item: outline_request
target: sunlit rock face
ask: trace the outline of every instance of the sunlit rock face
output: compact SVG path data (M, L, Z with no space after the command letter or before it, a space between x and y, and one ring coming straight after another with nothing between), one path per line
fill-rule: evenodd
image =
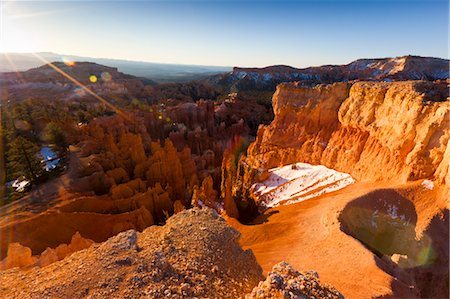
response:
M78 232L73 235L69 244L61 244L55 248L51 248L49 247L39 255L33 256L31 248L24 246L19 243L11 243L9 244L6 258L0 261L0 270L4 270L17 267L21 268L37 266L42 267L46 266L55 262L61 260L75 252L88 248L93 244L92 240L83 238Z
M421 81L386 83L380 82L338 83L331 85L321 85L311 88L301 87L294 84L280 84L273 97L275 119L271 124L260 128L256 141L249 147L247 163L255 168L270 168L297 162L319 164L351 174L356 180L402 182L424 178L442 178L446 176L444 155L450 135L449 123L450 105L446 100L445 85Z
M374 254L377 266L400 281L392 283L392 290L398 290L397 285L410 285L415 297L441 297L448 292L448 161L450 129L450 103L448 99L447 84L440 82L412 81L396 82L372 82L338 83L308 87L295 83L284 83L279 85L273 97L275 119L269 126L260 126L256 141L249 146L246 157L241 159L238 166L238 187L241 192L261 206L268 203L288 204L297 198L286 183L296 178L292 175L278 175L279 183L274 175L284 169L294 172L291 165L301 162L328 168L350 175L359 185L370 184L375 191L351 200L340 210L338 220L341 231L357 239ZM406 186L398 189L386 189L386 186Z
M447 84L440 82L414 81L402 82L367 82L323 84L312 87L305 87L298 83L283 83L278 86L273 98L274 119L270 125L260 127L255 141L249 146L246 157L242 158L233 173L237 177L232 184L233 195L241 214L255 214L256 209L249 210L245 208L266 201L265 196L252 186L268 179L270 169L301 162L313 165L321 165L339 172L348 174L357 181L370 182L380 182L394 184L423 179L434 181L440 190L438 196L445 197L448 193L448 145L450 134L450 103L447 99ZM244 208L239 205L239 201L246 203ZM291 198L286 198L283 203L288 203Z

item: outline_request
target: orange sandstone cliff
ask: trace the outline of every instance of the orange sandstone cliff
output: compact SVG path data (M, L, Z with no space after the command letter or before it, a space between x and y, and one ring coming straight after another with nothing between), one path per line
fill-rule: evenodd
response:
M269 176L268 169L299 162L323 165L351 175L357 182L347 188L295 204L270 208L246 225L229 220L243 233L243 248L251 248L264 271L268 272L281 256L286 256L287 262L300 269L308 268L317 270L323 280L335 286L348 298L442 298L448 295L448 224L449 206L448 201L449 171L450 103L447 98L448 86L439 82L406 81L402 82L372 82L340 83L305 88L298 83L279 84L273 97L274 119L269 126L260 126L256 140L248 147L247 156L241 156L233 174L232 193L239 209L239 219L243 220L245 205L262 203L253 188L256 182L265 181Z
M450 104L446 99L446 85L421 81L392 82L376 82L338 83L330 85L319 85L312 88L299 86L294 83L280 84L273 97L274 121L269 125L260 127L256 141L249 147L246 161L251 167L265 169L300 161L313 164L321 164L337 170L349 173L358 180L367 181L376 181L403 182L420 179L437 179L443 183L448 174L448 156L444 158L450 135Z

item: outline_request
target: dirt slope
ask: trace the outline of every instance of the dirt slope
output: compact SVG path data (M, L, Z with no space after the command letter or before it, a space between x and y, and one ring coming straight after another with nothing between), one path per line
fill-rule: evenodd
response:
M357 183L341 190L321 197L290 205L268 210L256 219L252 225L241 225L232 219L228 221L243 234L241 243L244 248L252 249L265 274L282 258L299 270L314 269L319 273L321 280L334 286L347 298L372 298L393 295L398 298L402 296L415 299L418 295L414 283L400 281L394 278L392 274L392 265L378 257L360 242L342 231L338 217L348 203L373 191L382 189L391 190L397 190L386 185ZM416 229L423 231L430 223L431 217L436 211L445 207L446 202L427 201L422 199L434 198L436 190L432 191L424 188L418 183L412 183L400 188L396 191L420 203L415 205L418 219Z

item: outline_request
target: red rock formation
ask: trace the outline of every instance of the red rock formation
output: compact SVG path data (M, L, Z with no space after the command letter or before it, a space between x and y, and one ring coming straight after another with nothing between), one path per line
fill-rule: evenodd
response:
M85 294L98 298L134 298L146 294L153 298L180 297L189 298L242 298L263 278L261 269L251 251L244 251L239 244L240 233L227 225L223 218L211 209L198 209L194 208L177 214L170 218L164 226L154 226L140 233L132 230L120 234L111 238L105 242L77 253L66 260L54 263L44 268L35 267L25 272L18 269L0 272L0 287L2 297L9 298L47 297L72 298Z
M37 258L32 256L32 252L30 248L23 246L19 243L11 243L8 247L8 252L7 256L0 264L0 269L2 270L17 267L23 267L31 265L36 263Z
M235 135L247 135L248 125L238 117L231 117L225 122L216 120L216 109L214 101L199 101L195 103L173 103L169 106L157 105L134 111L123 111L123 114L93 119L88 124L77 127L75 135L70 137L74 144L70 148L70 162L69 171L61 179L64 188L56 187L54 197L60 199L60 189L63 193L70 192L70 201L58 200L56 206L50 205L34 218L26 214L20 221L14 221L0 227L0 258L5 258L9 242L18 242L31 248L34 254L39 254L49 247L55 248L62 243L67 243L76 231L98 243L121 231L133 228L139 230L156 223L161 224L171 215L190 205L195 187L203 189L213 204L217 203L217 191L220 187L222 159L223 151ZM13 239L6 237L11 229L16 232Z
M207 176L203 181L201 185L201 187L194 187L194 190L192 198L192 205L194 206L201 207L206 206L212 208L217 209L217 203L218 205L217 198L218 200L217 192L214 190L213 185L213 181L211 176Z
M255 220L259 225L243 227L244 241L255 253L267 270L283 254L290 254L295 246L304 253L291 259L301 265L308 265L329 276L326 278L351 298L391 296L414 298L441 297L448 293L448 147L450 135L450 105L440 83L415 81L389 83L377 82L339 83L308 88L292 84L280 84L273 98L275 118L271 125L260 127L256 141L247 149L248 156L239 162L236 187L244 194L252 184L265 176L267 169L295 162L319 164L350 174L357 180L356 184L328 196L268 211ZM364 284L365 277L348 282L335 273L341 271L347 273L358 267L370 282ZM352 240L342 241L350 235L356 238L366 246ZM322 262L327 254L331 254L334 262ZM358 255L357 263L345 266ZM253 193L247 196L259 201ZM373 190L365 190L369 184ZM358 283L358 288L349 284ZM400 186L393 190L390 186ZM390 257L379 258L383 254ZM400 259L395 257L405 255Z
M10 269L16 267L24 267L37 265L43 267L62 259L70 255L75 252L88 248L93 244L93 240L83 238L78 232L73 235L70 244L60 244L56 249L48 248L38 256L33 256L30 248L23 246L19 243L13 243L9 244L7 256L4 260L0 262L0 270Z
M362 82L353 84L349 90L347 83L338 83L331 85L320 85L313 88L298 87L293 84L281 84L274 95L273 100L275 118L271 125L260 128L256 141L249 148L246 162L254 168L269 168L300 161L315 164L321 164L350 174L358 180L377 181L391 181L402 182L424 178L437 178L443 175L436 172L443 159L450 133L449 128L449 103L434 94L438 87L434 83L417 81L391 83Z

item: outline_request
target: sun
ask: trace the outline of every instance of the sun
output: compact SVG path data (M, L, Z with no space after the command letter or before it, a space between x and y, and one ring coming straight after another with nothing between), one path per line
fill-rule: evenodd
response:
M2 4L1 11L1 16L0 23L1 21L0 47L0 52L32 52L36 50L35 45L36 45L34 36L27 28L25 21L23 19L19 18L4 4Z
M24 33L17 34L13 34L10 32L11 34L4 35L0 43L0 52L34 52L35 50L33 38ZM14 30L14 32L20 32L20 30Z

